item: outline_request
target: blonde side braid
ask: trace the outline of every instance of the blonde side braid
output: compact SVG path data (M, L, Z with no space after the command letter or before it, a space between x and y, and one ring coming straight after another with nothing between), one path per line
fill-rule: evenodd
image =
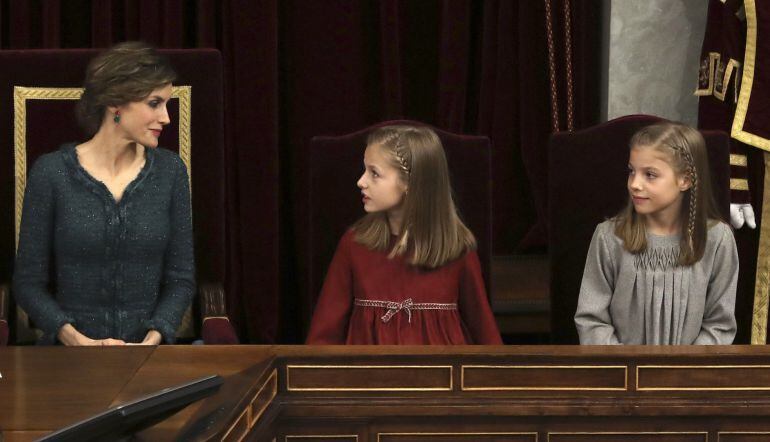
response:
M691 184L688 212L687 240L691 250L694 250L694 238L695 224L697 209L697 200L698 184L697 173L692 155L688 147L676 146L675 149L684 159L687 167L686 172Z
M403 152L403 146L400 139L400 135L396 132L394 132L383 139L378 143L382 146L386 146L390 147L391 144L393 144L392 149L391 149L397 160L399 164L400 169L408 176L410 175L410 168L406 159Z
M394 149L394 152L398 160L400 167L404 173L408 176L410 176L410 168L406 159L402 151L403 147L400 143L397 143Z

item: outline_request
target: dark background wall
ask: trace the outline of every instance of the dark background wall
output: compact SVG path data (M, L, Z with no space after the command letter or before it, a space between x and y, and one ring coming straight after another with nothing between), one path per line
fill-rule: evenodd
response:
M598 119L600 2L568 0L507 1L433 0L372 1L362 0L286 1L144 0L0 0L0 49L71 48L105 48L123 40L143 40L162 48L217 48L223 53L224 69L227 268L226 286L230 313L245 343L302 342L305 321L297 306L304 284L303 274L306 264L298 252L305 239L301 227L307 215L307 147L310 136L348 133L383 120L402 118L419 120L452 132L488 135L493 143L493 245L496 255L542 251L545 246L546 142L554 130L578 129L595 123ZM356 199L355 183L351 183L351 198Z

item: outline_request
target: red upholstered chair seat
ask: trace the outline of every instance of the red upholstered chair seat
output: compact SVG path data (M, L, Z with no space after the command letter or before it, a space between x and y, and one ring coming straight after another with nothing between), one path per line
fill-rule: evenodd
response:
M578 342L574 319L586 256L594 230L597 224L618 213L626 203L628 196L626 188L630 137L639 129L662 120L657 117L645 115L633 115L616 119L603 124L573 133L562 132L552 135L549 145L549 250L551 257L551 312L552 342L562 344L573 344ZM724 218L729 219L729 138L724 132L704 131L704 135L708 150L714 190L718 206Z

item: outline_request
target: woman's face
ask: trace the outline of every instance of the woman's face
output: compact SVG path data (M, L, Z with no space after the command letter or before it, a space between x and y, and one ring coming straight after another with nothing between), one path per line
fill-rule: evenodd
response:
M407 187L401 177L399 170L392 166L382 149L379 145L370 145L365 149L364 162L365 170L356 185L361 189L364 210L369 213L395 210L401 207Z
M117 125L122 135L130 141L140 144L146 147L157 147L159 138L163 129L170 121L167 109L167 103L171 95L172 85L168 84L151 92L148 96L141 100L133 102L117 107L121 119Z

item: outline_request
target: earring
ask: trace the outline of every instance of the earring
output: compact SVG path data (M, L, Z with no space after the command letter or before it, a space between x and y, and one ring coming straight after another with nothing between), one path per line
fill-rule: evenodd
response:
M114 123L119 124L120 122L120 116L119 111L116 111L113 119Z

